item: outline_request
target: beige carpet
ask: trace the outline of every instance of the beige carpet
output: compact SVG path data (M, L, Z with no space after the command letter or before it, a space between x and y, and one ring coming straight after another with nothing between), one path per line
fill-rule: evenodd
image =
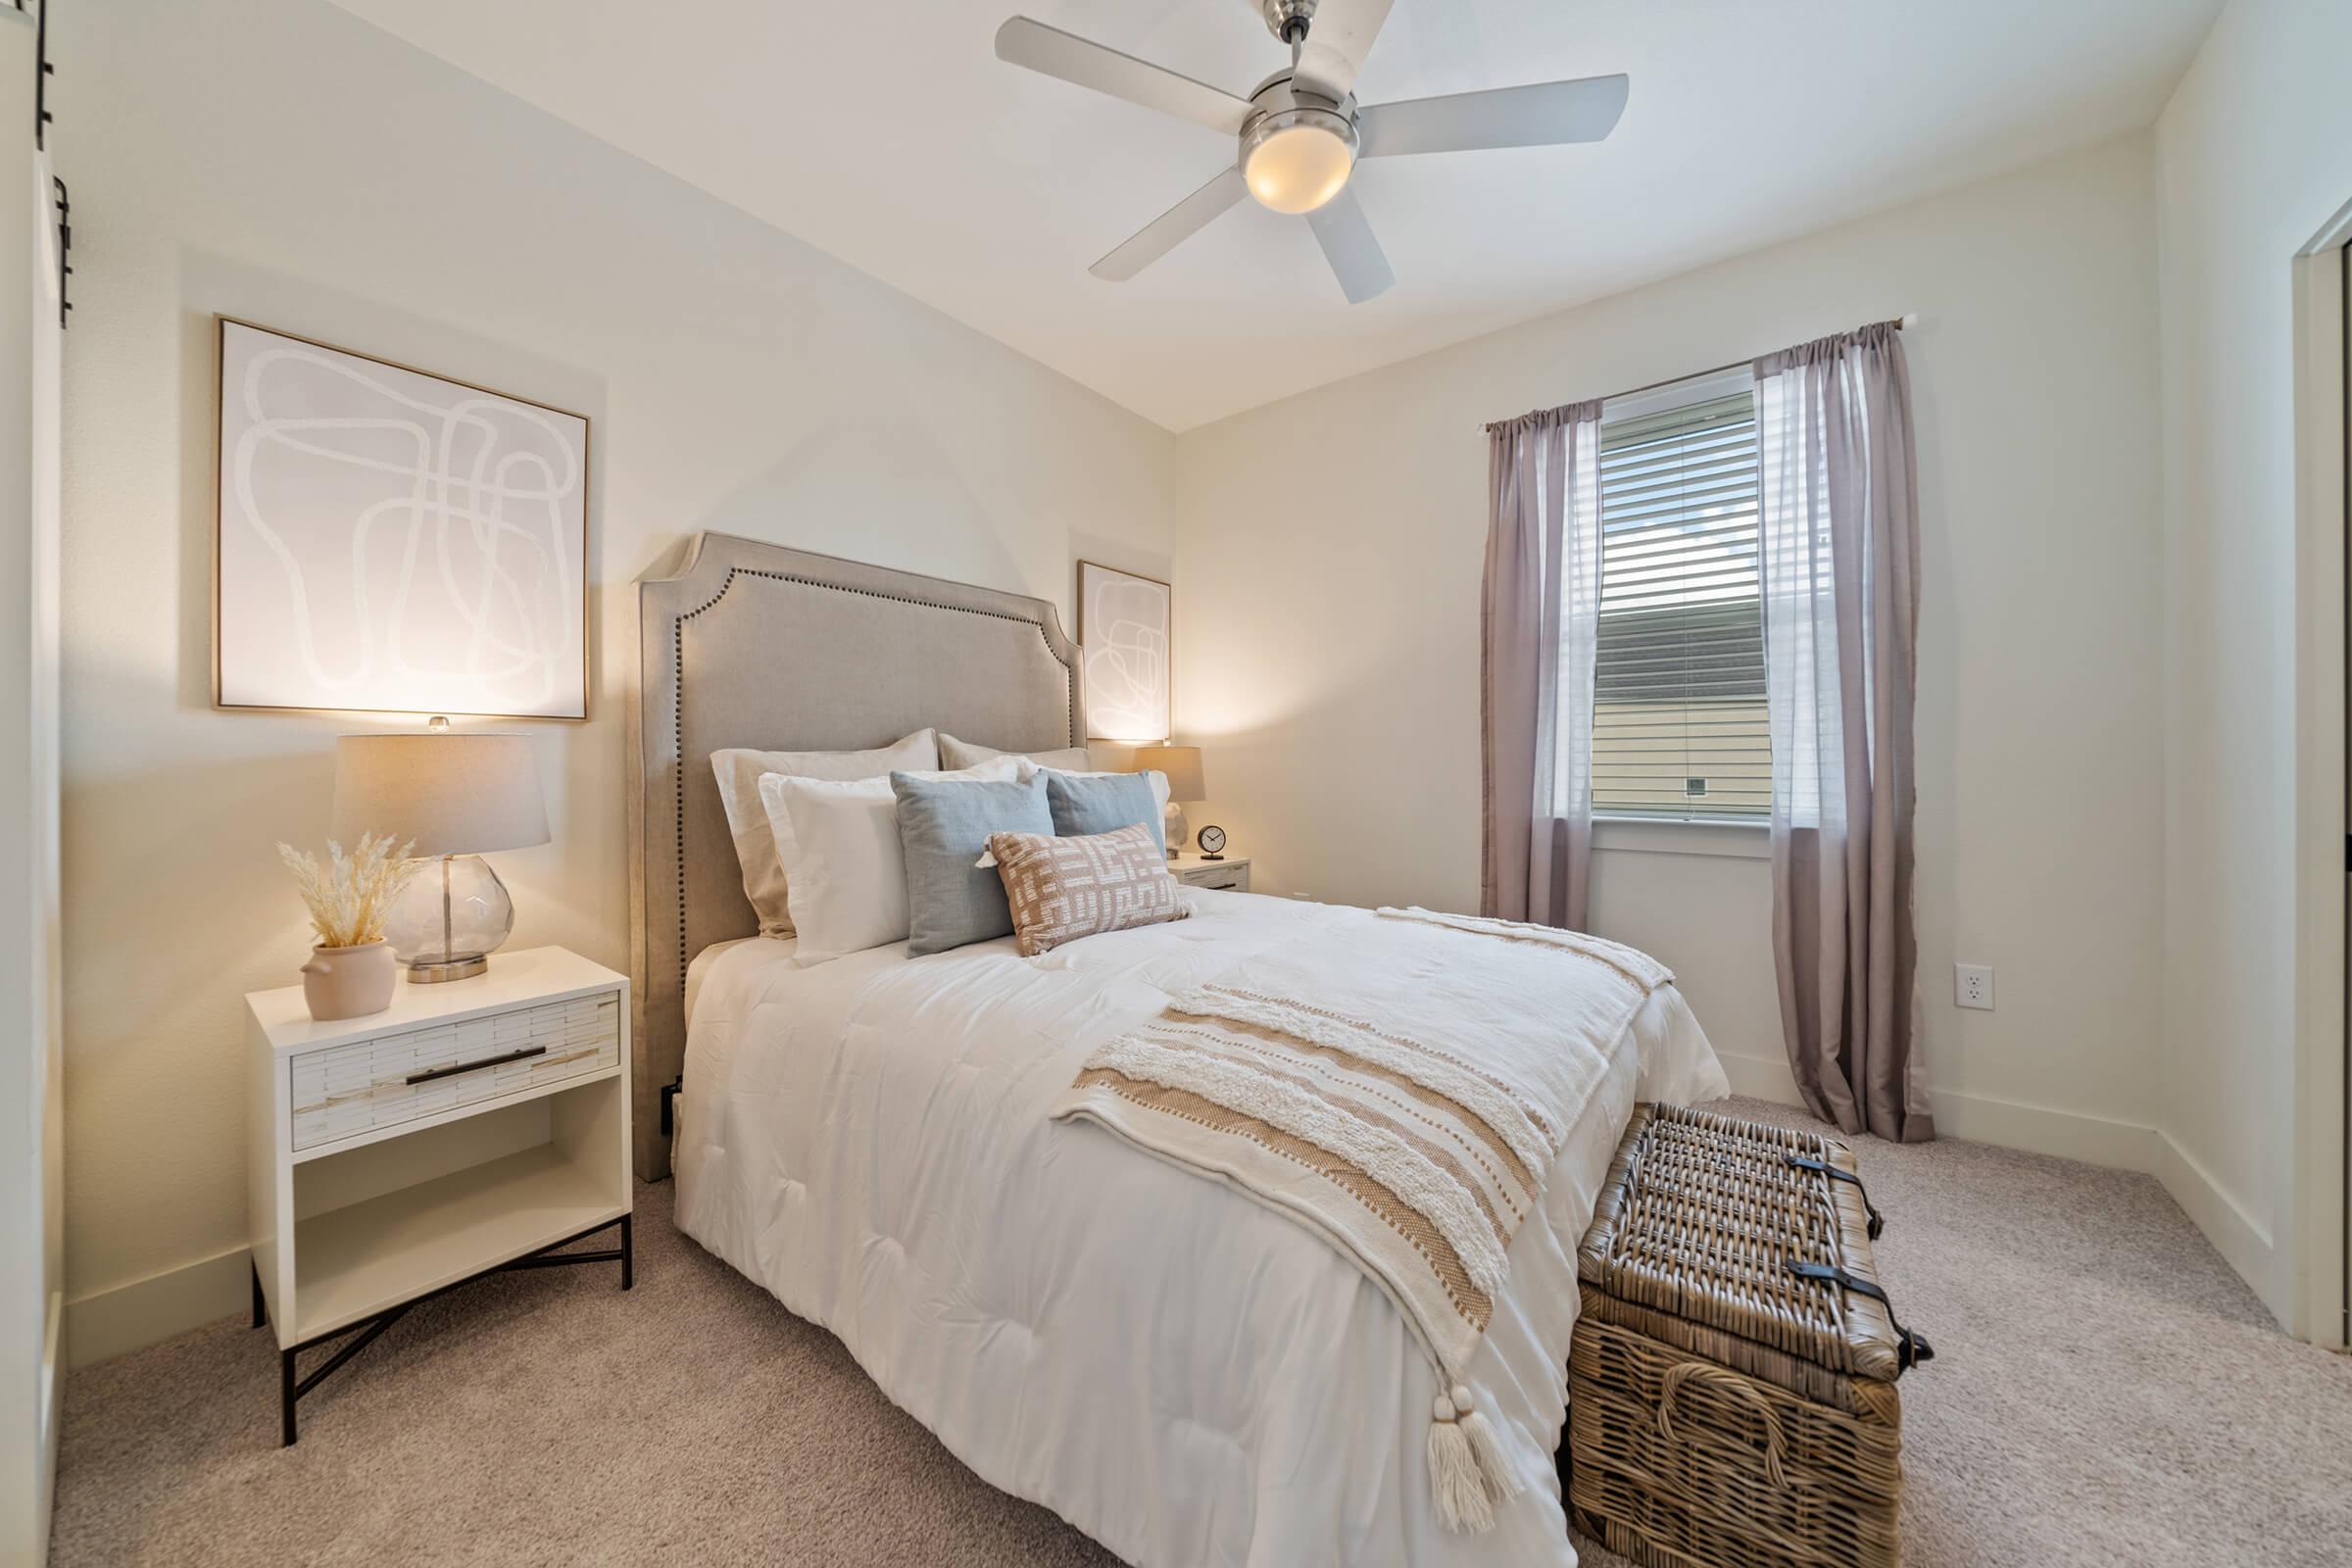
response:
M276 1447L276 1359L265 1335L226 1321L70 1379L53 1562L70 1567L138 1563L913 1563L937 1565L1108 1563L1108 1554L1044 1511L991 1491L873 1389L842 1348L669 1229L669 1188L641 1190L637 1289L619 1295L612 1266L503 1275L417 1309L303 1403L304 1440L291 1451ZM1902 1148L1864 1143L1862 1166L1890 1224L1879 1256L1905 1318L1934 1339L1939 1358L1905 1381L1910 1568L1973 1565L2339 1565L2352 1560L2352 1364L2285 1339L2152 1179L1962 1144ZM1743 1113L1800 1120L1791 1113L1740 1102Z

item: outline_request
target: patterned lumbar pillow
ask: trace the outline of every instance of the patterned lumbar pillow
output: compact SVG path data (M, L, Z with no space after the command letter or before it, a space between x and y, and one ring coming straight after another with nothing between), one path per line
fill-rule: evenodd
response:
M999 831L987 840L1006 895L1021 955L1031 957L1082 937L1183 918L1190 914L1150 827L1137 823L1106 833L1073 838Z

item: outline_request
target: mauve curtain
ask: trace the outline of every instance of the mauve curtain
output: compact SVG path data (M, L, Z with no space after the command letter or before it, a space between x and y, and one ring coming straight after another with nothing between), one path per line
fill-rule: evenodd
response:
M1598 453L1600 402L1594 401L1531 414L1491 427L1491 518L1484 583L1482 628L1484 913L1576 929L1586 924L1591 829L1591 747L1600 554Z
M1897 326L1889 321L1798 347L1755 362L1763 512L1761 562L1773 779L1773 936L1787 1052L1808 1108L1845 1130L1910 1143L1935 1137L1917 1053L1916 942L1913 903L1913 740L1920 543L1909 377Z

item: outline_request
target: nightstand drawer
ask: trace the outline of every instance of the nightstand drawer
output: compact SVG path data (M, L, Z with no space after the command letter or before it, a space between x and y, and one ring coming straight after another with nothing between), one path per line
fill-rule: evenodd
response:
M1178 872L1178 879L1187 886L1208 890L1249 891L1249 865L1243 862L1227 865L1208 865L1186 868Z
M299 1151L468 1104L617 1065L621 1001L617 991L547 1004L291 1055L291 1146Z

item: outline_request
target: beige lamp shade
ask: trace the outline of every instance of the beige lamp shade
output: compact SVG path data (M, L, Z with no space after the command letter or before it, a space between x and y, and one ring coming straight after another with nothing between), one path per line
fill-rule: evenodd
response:
M470 855L545 844L551 837L534 751L528 737L514 734L429 733L346 735L338 738L331 834L339 843L352 844L362 832L388 832L397 840L414 839L413 857Z
M1199 801L1206 799L1200 751L1197 746L1159 745L1139 747L1134 755L1134 766L1139 771L1155 769L1165 774L1169 782L1169 799L1180 802Z

